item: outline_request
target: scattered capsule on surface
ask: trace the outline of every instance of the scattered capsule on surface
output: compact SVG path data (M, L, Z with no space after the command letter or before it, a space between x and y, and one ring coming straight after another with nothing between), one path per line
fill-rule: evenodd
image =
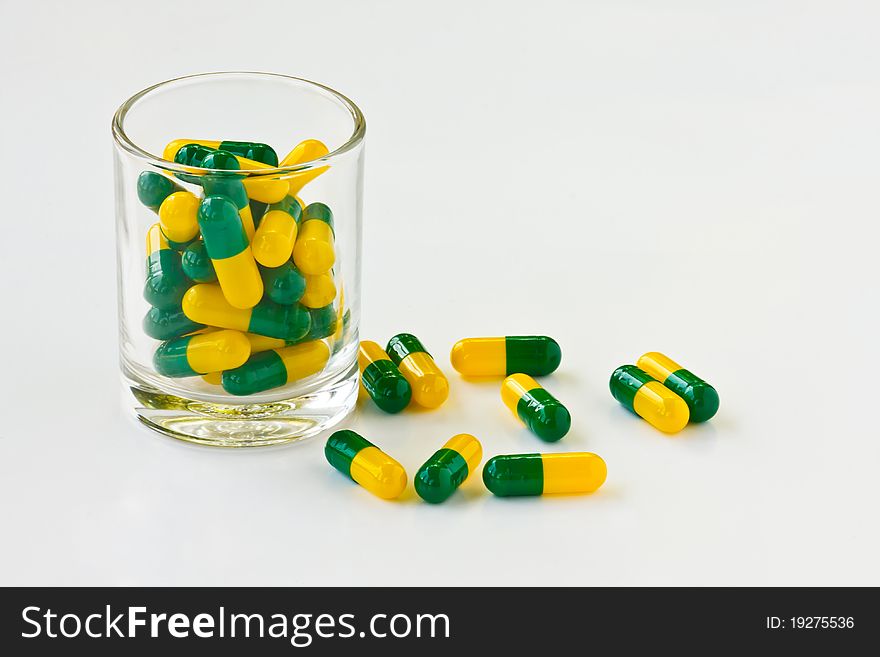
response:
M298 341L309 333L311 320L309 312L298 304L290 306L279 305L269 300L263 300L253 308L241 309L230 306L218 284L198 284L193 286L185 293L182 303L183 312L189 319L200 324L248 332L289 341Z
M628 409L641 417L654 427L666 433L675 433L684 428L689 420L689 410L685 401L635 365L625 365L616 369L610 377L610 390L615 399Z
M206 147L211 149L227 151L237 156L258 162L271 167L277 167L279 162L277 154L271 146L260 142L236 141L228 141L180 139L171 142L165 147L164 159L173 160L178 150L186 145L193 144Z
M182 254L182 267L185 274L193 281L197 283L208 283L217 281L217 276L212 262L209 256L203 240L196 240L188 245Z
M275 203L281 201L288 193L289 185L287 181L267 176L253 175L248 175L240 178L249 198L255 200L266 203ZM175 140L167 145L164 154L164 159L194 168L205 168L204 163L205 158L217 150L212 148L190 142L183 143L183 140ZM254 171L258 172L272 167L250 159L235 155L240 170L249 172ZM187 174L176 174L183 180L196 184L201 184L202 176L197 171Z
M436 408L443 404L448 397L449 387L447 379L418 339L413 334L401 333L391 338L386 348L389 357L409 383L412 388L412 396L416 403L426 408Z
M291 259L296 238L298 225L302 210L298 202L295 198L288 196L280 203L269 205L261 219L252 243L252 248L255 259L262 265L269 267L278 267Z
M163 310L180 307L181 299L191 284L182 267L180 254L171 249L158 224L153 224L148 231L146 245L146 279L143 292L143 296L150 305Z
M302 163L311 162L327 155L329 150L321 141L313 139L308 139L298 144L281 162L280 166L285 167L292 166ZM305 184L313 180L329 169L328 165L300 171L283 177L288 181L290 187L288 193L292 195L298 194Z
M254 354L240 367L223 371L222 384L225 391L233 395L241 396L253 394L279 387L315 374L324 368L329 358L329 348L324 341L317 340L277 349L269 350Z
M144 171L139 176L137 182L137 194L140 201L146 206L155 212L157 212L163 201L172 194L184 190L170 178L164 175L150 171Z
M482 446L476 438L469 434L458 434L450 439L444 446L430 457L419 469L414 478L415 490L422 499L430 503L442 503L452 495L455 491L477 468L482 458Z
M522 421L530 431L543 440L553 442L560 440L570 430L571 418L568 409L527 374L517 373L507 377L502 384L501 391L502 400L512 413Z
M246 309L255 306L261 299L264 291L262 278L254 259L236 207L226 196L208 196L201 203L198 210L198 220L205 246L214 266L219 284L229 304L237 308Z
M304 295L306 288L306 280L290 261L278 267L260 267L260 272L263 282L266 296L276 303L284 305L291 305L299 301Z
M246 336L241 332L232 330L220 330L172 339L160 345L154 354L153 363L157 373L170 377L186 377L213 372L217 372L238 367L245 363L250 355L250 344Z
M238 174L230 173L214 173L204 176L201 181L206 196L225 196L234 203L238 210L242 225L249 241L253 240L255 233L255 225L252 215L246 190ZM204 158L202 165L206 168L233 172L239 170L239 163L233 154L223 151L216 151L209 154Z
M412 395L412 389L409 383L404 377L382 348L375 342L362 340L359 345L358 358L362 385L376 405L382 410L388 413L396 413L402 411L410 402Z
M708 383L682 367L662 353L656 352L649 352L640 357L637 362L637 367L656 379L683 399L688 406L690 422L697 423L704 422L712 418L718 412L720 401L717 391Z
M483 469L483 481L487 488L496 496L537 496L551 494L591 493L600 488L607 478L607 468L603 459L596 454L585 452L571 453L498 455L488 460Z
M453 346L451 353L451 363L458 372L466 376L505 376L515 373L522 373L534 376L548 375L557 369L561 361L561 349L556 341L546 336L508 336L496 337L467 338L459 341Z
M305 306L311 308L321 308L331 303L336 298L336 288L332 275L328 273L315 275L307 275L304 277L305 283L305 289L300 301Z
M375 495L383 499L393 499L399 497L406 487L407 477L405 470L399 463L357 433L349 430L340 430L331 435L325 446L325 456L332 466Z
M148 336L157 340L167 340L205 328L204 324L195 322L188 318L179 306L174 308L164 309L153 307L147 312L142 322L143 330Z
M307 275L316 275L328 272L333 266L335 262L335 254L333 220L333 214L329 207L322 203L313 203L305 207L303 212L297 238L293 250L293 259L300 271Z
M200 202L200 198L188 191L179 191L168 196L162 203L158 210L159 222L162 232L169 241L188 244L199 234L199 227L197 219L197 214Z

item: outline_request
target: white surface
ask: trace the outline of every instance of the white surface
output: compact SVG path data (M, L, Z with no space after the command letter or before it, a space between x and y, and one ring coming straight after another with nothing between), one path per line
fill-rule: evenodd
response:
M880 172L878 5L870 2L555 2L441 3L429 10L407 2L153 2L1 3L3 235L0 453L0 584L880 584L877 475L880 440L877 421L877 177ZM410 474L452 434L466 430L482 438L486 453L593 450L607 460L610 479L597 495L571 498L493 499L476 476L445 506L382 502L350 483L323 461L323 439L272 450L226 451L192 447L150 433L121 410L117 371L110 115L124 98L149 84L181 74L220 69L273 70L325 82L358 102L368 121L363 337L383 342L402 329L417 333L449 373L453 394L441 411L388 417L367 406L347 423L400 459ZM560 444L546 447L517 424L500 403L497 383L468 385L450 370L447 350L460 337L525 332L553 334L564 346L563 368L544 383L573 411L574 429ZM611 398L606 383L612 369L654 349L666 352L718 387L723 407L713 422L668 438L630 415Z

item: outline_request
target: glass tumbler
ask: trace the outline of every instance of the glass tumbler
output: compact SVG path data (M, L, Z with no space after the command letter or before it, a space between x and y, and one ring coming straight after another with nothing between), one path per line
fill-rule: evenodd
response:
M356 401L365 120L359 108L346 97L323 85L292 77L269 73L228 72L194 75L163 82L133 95L114 114L119 345L124 399L141 422L163 434L199 444L234 447L280 444L306 438L332 427L346 416Z

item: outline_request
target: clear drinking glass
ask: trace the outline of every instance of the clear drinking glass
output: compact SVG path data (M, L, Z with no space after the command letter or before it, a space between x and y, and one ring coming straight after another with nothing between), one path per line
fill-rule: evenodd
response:
M356 400L365 119L357 106L344 96L320 84L278 74L233 72L195 75L164 82L141 91L122 104L111 122L114 139L120 357L126 402L144 424L164 434L196 443L232 447L279 444L305 438L334 426L353 408ZM330 243L332 263L327 273L305 272L297 261L297 248L280 268L270 271L251 257L255 238L248 235L234 265L216 248L227 234L202 231L206 195L215 208L235 206L244 232L248 213L259 231L261 213L275 210L297 215L297 246L306 233ZM202 160L173 161L176 147L202 140L266 143L276 149L279 166L262 152L246 152L271 163L258 166L236 157L238 170L221 156L204 160L206 168L194 165ZM231 288L254 286L254 270L263 284L257 308L220 308L202 328L186 316L220 304L218 294L228 306ZM195 241L170 242L160 228L157 204L168 190L178 190L180 203L162 210L166 228L175 221L184 226L197 217ZM189 278L210 249L221 283L210 281L211 273ZM275 279L280 270L306 286L307 295L292 303L287 278ZM304 230L310 220L331 224L330 240L326 230ZM319 140L327 149L313 143L287 158L288 153L304 140ZM233 221L217 210L209 220ZM221 363L225 363L225 372L207 372ZM166 146L174 140L183 140L166 153Z

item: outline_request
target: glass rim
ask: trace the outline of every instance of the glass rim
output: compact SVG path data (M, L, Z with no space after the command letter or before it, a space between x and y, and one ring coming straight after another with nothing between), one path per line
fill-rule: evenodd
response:
M347 109L354 123L354 128L347 141L334 150L321 157L287 166L269 167L257 169L241 169L236 172L249 176L268 176L301 171L324 165L331 160L357 147L364 140L366 129L365 118L359 107L345 95L325 85L306 79L278 73L255 71L217 71L187 75L162 81L139 91L124 101L114 113L111 126L114 142L118 147L158 168L179 173L197 174L201 172L218 172L223 171L228 174L228 170L210 169L179 164L162 158L142 148L128 137L123 127L126 116L135 104L148 95L166 86L183 81L218 76L245 76L280 79L304 84L330 95Z

